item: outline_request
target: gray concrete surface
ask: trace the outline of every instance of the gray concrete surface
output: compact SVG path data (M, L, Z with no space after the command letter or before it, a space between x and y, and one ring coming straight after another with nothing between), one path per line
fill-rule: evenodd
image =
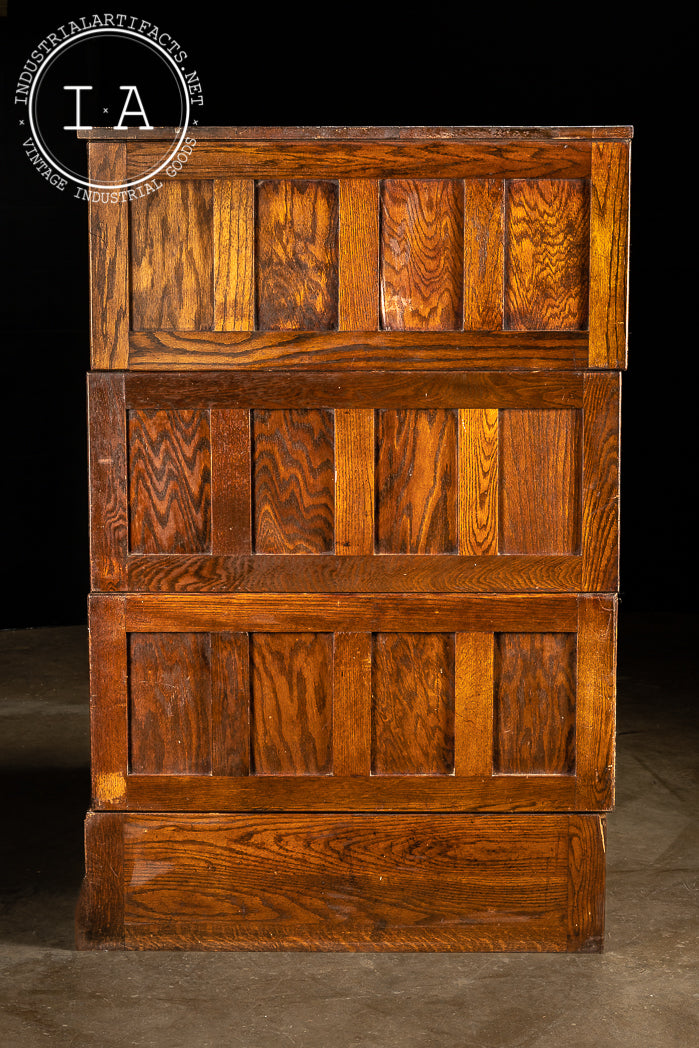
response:
M82 817L89 800L86 638L83 627L0 633L0 762L3 804L0 871L0 1044L9 1048L123 1048L127 1046L182 1048L521 1048L690 1048L699 1043L698 890L699 846L697 822L696 753L699 739L696 659L699 619L664 616L641 619L621 616L617 810L609 817L607 939L604 955L420 955L148 953L76 953L72 947L73 910L82 873Z

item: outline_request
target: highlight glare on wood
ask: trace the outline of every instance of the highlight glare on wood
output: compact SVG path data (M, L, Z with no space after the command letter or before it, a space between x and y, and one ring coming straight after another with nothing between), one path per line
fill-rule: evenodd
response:
M494 693L494 644L493 633L455 633L455 776L491 776L493 772L493 715Z
M590 367L609 368L626 368L627 358L629 211L630 148L629 143L593 143L592 157L590 230Z
M498 442L499 412L497 408L463 409L459 411L459 437L458 441L459 479L458 511L459 515L459 553L463 555L493 555L498 553L499 446Z
M213 184L214 295L214 331L254 331L255 325L255 182L251 179L216 179Z

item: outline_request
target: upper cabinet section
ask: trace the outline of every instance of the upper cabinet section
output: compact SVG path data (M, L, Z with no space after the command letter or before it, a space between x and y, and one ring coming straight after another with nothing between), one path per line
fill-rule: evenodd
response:
M245 137L252 129L202 130L174 178L164 172L127 191L94 190L90 204L93 368L100 369L294 368L311 370L356 367L444 370L522 368L625 368L630 129L295 129L259 129L257 139ZM96 185L120 185L148 174L162 155L166 133L101 139L96 128L89 145L91 181Z

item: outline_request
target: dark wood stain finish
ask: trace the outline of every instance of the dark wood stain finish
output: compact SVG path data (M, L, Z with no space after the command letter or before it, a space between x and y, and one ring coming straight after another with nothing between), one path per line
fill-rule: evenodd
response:
M254 548L257 553L272 554L315 553L332 552L334 542L334 431L332 410L257 410L253 412L253 454Z
M560 633L533 633L529 634L497 633L495 647L494 768L496 772L511 774L573 774L575 767L575 745L576 643L574 634Z
M211 448L208 412L188 410L172 411L145 411L133 410L128 415L130 523L130 547L132 552L153 553L191 553L209 550L211 542L210 506L211 502Z
M456 460L457 422L454 411L436 410L380 410L376 416L376 548L379 553L456 553L456 530L457 465Z
M333 659L332 633L255 633L251 635L252 721L252 735L253 773L260 775L328 775L332 769L332 715Z
M92 804L85 827L86 876L75 917L79 948L600 951L604 934L605 812L614 804L620 374L626 363L630 128L197 128L197 145L177 178L142 199L90 203L91 374L89 381L91 561L90 635ZM87 131L92 183L124 183L163 156L173 129Z
M372 770L374 774L403 774L424 775L451 774L454 766L454 636L449 634L425 634L379 633L374 636L372 675Z
M337 328L338 264L337 232L338 228L338 195L336 182L287 181L262 181L257 188L257 327L262 330L333 330Z

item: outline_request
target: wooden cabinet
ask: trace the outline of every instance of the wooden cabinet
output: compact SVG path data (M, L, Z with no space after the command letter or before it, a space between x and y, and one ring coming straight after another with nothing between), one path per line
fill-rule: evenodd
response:
M89 376L92 592L90 603L93 801L86 823L86 877L78 911L78 943L85 947L412 950L600 950L604 933L604 814L613 804L620 374L625 366L630 127L607 128L198 128L196 146L182 171L153 194L90 204L93 370ZM166 132L109 132L88 132L91 178L103 182L148 170Z

